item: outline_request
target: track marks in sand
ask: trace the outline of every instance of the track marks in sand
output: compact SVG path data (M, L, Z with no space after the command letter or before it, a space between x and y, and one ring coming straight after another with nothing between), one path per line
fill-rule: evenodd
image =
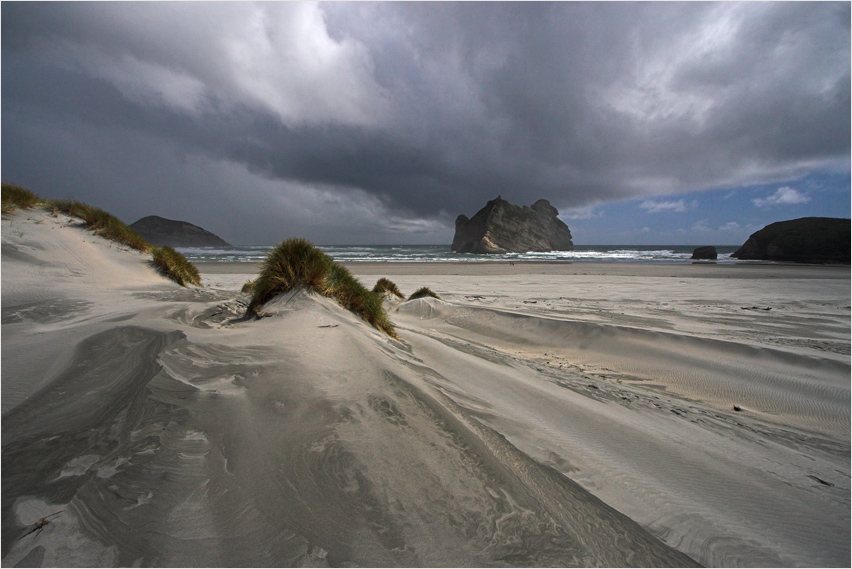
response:
M397 308L402 324L417 328L426 327L468 342L482 343L502 351L542 359L546 351L550 358L585 370L606 369L605 375L611 379L642 382L646 388L664 389L681 397L703 401L719 409L729 409L735 404L764 420L809 430L848 440L850 425L849 402L849 362L747 344L681 334L540 317L492 309L457 306L444 303L423 301L419 306L409 302Z

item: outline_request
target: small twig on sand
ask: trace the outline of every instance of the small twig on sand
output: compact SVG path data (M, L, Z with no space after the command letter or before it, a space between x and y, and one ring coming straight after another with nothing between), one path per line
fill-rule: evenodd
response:
M37 536L44 528L44 527L50 523L50 518L57 516L65 511L62 510L41 518L34 524L32 529L21 537L25 537L35 532Z

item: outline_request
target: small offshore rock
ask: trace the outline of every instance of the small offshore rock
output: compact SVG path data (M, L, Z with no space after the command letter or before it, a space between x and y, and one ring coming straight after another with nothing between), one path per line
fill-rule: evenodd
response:
M694 249L691 259L698 260L716 260L718 256L716 248L713 246L701 246Z

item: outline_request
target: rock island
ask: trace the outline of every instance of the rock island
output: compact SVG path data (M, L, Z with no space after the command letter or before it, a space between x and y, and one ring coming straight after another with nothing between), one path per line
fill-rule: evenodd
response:
M490 201L470 219L462 214L456 220L456 228L452 248L453 252L485 254L540 252L573 250L572 236L567 225L558 218L558 210L545 199L538 200L531 206L516 206L499 197Z

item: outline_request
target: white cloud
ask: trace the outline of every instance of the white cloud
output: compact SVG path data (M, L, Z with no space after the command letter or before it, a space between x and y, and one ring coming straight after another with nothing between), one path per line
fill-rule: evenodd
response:
M809 202L810 197L797 191L797 190L789 186L785 186L780 188L773 194L765 198L756 198L752 200L756 207L768 207L782 205L790 205Z
M598 218L603 217L603 211L595 211L595 204L590 206L583 206L569 209L559 215L559 218L575 220Z
M228 35L224 43L227 56L223 69L223 87L232 91L241 99L251 101L277 113L286 123L335 121L353 124L373 123L382 101L382 91L373 80L373 67L367 48L359 41L346 36L338 41L329 36L321 7L314 3L294 3L289 5L253 5L253 9L243 13L248 16L239 23L243 27Z
M644 126L656 126L678 120L686 121L702 129L712 112L718 105L717 94L714 89L688 89L678 81L679 74L697 64L707 66L708 62L728 55L736 41L743 22L749 18L750 7L732 3L724 3L707 9L702 19L682 26L671 34L665 42L653 42L641 58L636 58L632 72L603 91L602 100L614 110Z
M660 202L651 200L644 201L639 207L646 210L649 213L657 213L669 211L672 212L682 212L686 211L686 206L683 199L675 201L664 201Z
M707 221L702 219L698 221L691 227L691 231L698 232L707 232L711 231L710 227L708 226Z
M720 232L721 231L734 231L739 229L740 225L737 223L733 221L731 221L724 225L719 227Z

